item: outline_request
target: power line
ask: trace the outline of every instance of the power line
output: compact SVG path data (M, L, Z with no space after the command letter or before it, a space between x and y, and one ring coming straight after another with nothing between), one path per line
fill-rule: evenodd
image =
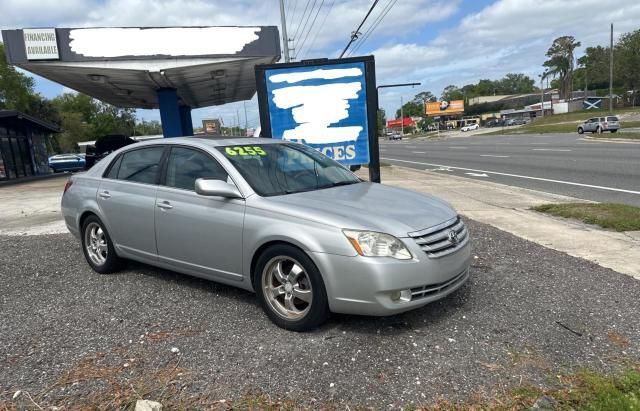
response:
M367 40L371 34L375 31L378 26L386 16L391 9L395 4L398 0L389 0L389 2L385 8L381 12L378 17L367 30L361 41L357 44L355 48L350 51L350 56L354 54Z
M369 10L360 24L354 32L352 32L350 40L338 58L342 58L347 50L350 46L358 37L359 30L360 30L371 13L377 4L379 0L374 0L373 4L372 5Z
M296 54L300 53L304 47L305 44L309 35L313 29L315 23L320 11L322 8L324 4L325 0L322 0L320 5L315 15L311 25L298 49L296 52Z
M296 39L299 31L302 25L302 21L304 20L306 13L306 12L311 1L312 0L307 0L307 2L304 10L295 32L294 36L292 37L294 41ZM314 0L314 5L315 3L318 0Z
M292 0L294 4L293 9L290 15L288 14L287 14L289 17L289 21L291 22L295 21L295 14L297 7L297 6L300 2L296 0Z
M321 24L315 34L310 45L307 49L307 51L303 57L304 57L308 54L308 50L313 50L313 46L314 46L319 34L325 26L325 23L329 14L330 14L335 3L335 0L332 0L331 4L329 6L328 10L323 19Z

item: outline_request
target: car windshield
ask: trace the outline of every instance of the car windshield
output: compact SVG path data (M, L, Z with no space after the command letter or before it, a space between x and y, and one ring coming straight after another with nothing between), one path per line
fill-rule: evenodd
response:
M293 143L277 144L258 144L226 146L218 148L240 173L251 186L255 192L262 196L274 196L322 189L344 185L355 184L361 182L355 175L338 163L315 150L302 145Z

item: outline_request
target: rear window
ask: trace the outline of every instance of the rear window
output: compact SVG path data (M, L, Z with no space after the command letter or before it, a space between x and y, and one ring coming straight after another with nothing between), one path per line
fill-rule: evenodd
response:
M607 117L607 121L611 122L615 122L619 121L617 117L613 116L609 116L611 117Z
M127 152L123 154L117 177L119 180L123 180L147 184L155 184L160 161L165 147L151 147L149 148L139 149Z

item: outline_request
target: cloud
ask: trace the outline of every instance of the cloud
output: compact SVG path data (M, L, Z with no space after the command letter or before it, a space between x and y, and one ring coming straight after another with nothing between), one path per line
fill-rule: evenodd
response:
M535 79L542 70L545 54L554 39L563 35L572 35L583 44L575 53L578 57L587 46L609 44L609 23L614 21L614 32L616 37L622 33L640 29L640 3L635 0L499 0L476 13L467 15L452 29L442 31L435 39L428 41L386 45L371 51L375 56L379 81L422 81L421 90L430 90L438 95L446 85L452 84L460 86L477 81L482 78L497 79L509 72L523 72ZM398 96L412 97L414 90L381 96L381 106L393 112L399 105ZM592 17L593 10L597 10L597 18Z

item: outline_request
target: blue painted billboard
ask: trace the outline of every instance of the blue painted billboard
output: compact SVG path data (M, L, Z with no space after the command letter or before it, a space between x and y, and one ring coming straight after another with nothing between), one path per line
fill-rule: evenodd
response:
M368 164L370 159L367 88L365 78L365 63L360 61L335 64L276 68L272 66L264 71L265 86L271 137L304 143L321 151L326 155L345 165L353 165Z

